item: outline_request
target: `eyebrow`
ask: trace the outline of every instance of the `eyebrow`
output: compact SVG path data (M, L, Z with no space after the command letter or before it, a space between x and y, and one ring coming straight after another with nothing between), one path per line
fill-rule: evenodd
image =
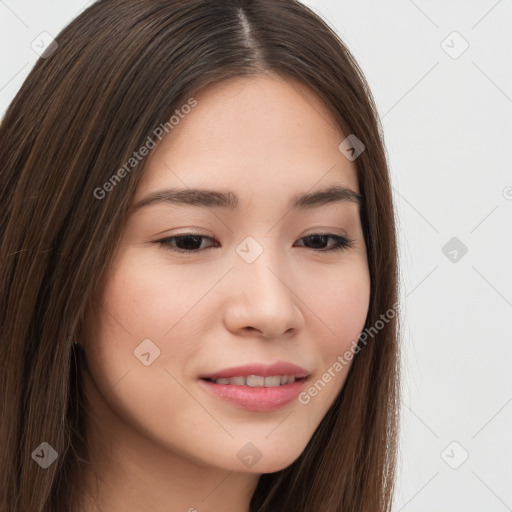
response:
M142 199L134 206L134 210L156 204L187 205L206 207L226 208L232 210L238 210L240 207L240 199L236 194L230 191L218 191L206 189L189 189L165 189L154 192ZM288 206L291 210L315 208L326 204L338 202L353 202L358 204L362 204L363 196L348 188L338 185L334 185L323 189L312 192L300 193L293 195L290 200Z

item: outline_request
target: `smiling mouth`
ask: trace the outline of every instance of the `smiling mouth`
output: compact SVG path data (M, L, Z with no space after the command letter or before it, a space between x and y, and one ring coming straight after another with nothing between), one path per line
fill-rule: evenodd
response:
M205 391L212 394L222 401L244 410L255 412L271 412L294 402L306 384L308 377L299 375L272 375L266 376L249 374L251 375L218 378L204 377L200 378L201 385Z
M293 375L280 375L270 376L248 375L246 376L239 376L228 378L217 378L219 379L204 378L203 380L221 385L244 386L256 388L259 387L278 387L293 383L297 381L301 381L305 380L305 377L299 378Z

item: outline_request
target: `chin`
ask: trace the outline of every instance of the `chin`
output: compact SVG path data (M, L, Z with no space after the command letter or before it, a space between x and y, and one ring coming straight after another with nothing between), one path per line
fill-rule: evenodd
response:
M288 467L296 461L302 453L304 449L292 449L292 447L286 451L281 445L281 448L269 448L261 449L261 456L257 462L251 467L245 467L240 464L233 470L254 473L272 473L280 471Z
M281 457L276 460L270 460L265 463L267 464L258 464L257 473L272 473L280 471L288 467L296 461L302 452L298 453L294 453L293 456L289 457L285 459Z

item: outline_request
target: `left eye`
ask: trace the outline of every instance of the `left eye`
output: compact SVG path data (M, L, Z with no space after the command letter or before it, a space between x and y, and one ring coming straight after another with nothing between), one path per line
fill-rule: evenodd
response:
M163 248L180 253L189 254L199 252L206 248L201 244L202 240L210 240L215 243L205 249L209 249L220 246L219 242L211 237L189 233L191 234L178 235L169 237L156 241ZM298 240L303 241L308 240L313 247L307 247L319 252L324 252L342 250L353 247L354 241L345 236L334 234L311 234ZM334 239L334 242L326 247L325 246L329 238Z

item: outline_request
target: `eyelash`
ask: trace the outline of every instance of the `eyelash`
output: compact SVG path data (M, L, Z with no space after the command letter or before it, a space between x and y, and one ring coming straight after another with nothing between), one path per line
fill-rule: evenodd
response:
M354 247L354 241L348 237L330 233L313 233L298 240L301 240L313 237L326 237L335 239L336 242L326 249L319 249L309 248L314 251L319 252L327 252L342 251ZM209 247L205 249L200 249L186 250L177 248L169 243L173 240L186 238L190 237L213 240L217 242L216 240L210 237L193 233L184 233L186 234L177 235L154 241L157 243L164 249L183 254L194 254L203 251L215 248L216 247Z

